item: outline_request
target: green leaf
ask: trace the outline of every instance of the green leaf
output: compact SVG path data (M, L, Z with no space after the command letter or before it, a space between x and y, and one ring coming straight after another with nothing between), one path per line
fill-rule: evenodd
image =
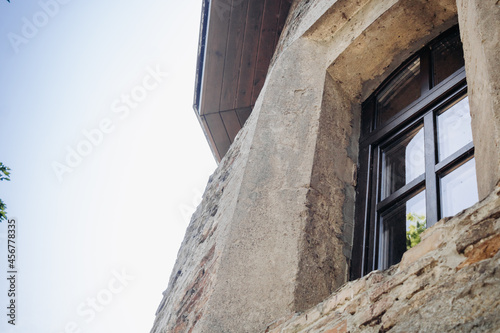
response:
M0 174L0 181L6 180L9 181L10 179L10 171L9 173L10 168L6 167L1 161L0 164L0 172L3 173L4 176L1 176Z
M426 220L425 215L420 215L413 213L407 213L406 219L409 223L408 229L406 233L406 246L407 250L415 246L420 243L421 239L420 235L425 231L426 227Z

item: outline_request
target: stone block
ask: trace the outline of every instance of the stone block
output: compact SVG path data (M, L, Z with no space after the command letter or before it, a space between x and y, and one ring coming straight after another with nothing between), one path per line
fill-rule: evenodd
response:
M399 265L399 269L403 270L407 268L412 264L426 255L431 252L439 248L446 240L446 234L444 230L440 229L431 229L425 232L429 232L424 239L417 245L404 253L403 257Z

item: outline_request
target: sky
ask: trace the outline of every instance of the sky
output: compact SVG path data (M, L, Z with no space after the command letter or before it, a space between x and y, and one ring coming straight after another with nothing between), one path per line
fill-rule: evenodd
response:
M165 1L83 0L0 0L0 161L11 168L11 182L0 182L0 198L6 203L8 217L16 223L15 326L8 323L9 290L7 253L8 221L0 222L0 309L0 332L58 333L75 332L149 332L153 324L155 312L161 300L190 216L199 202L209 176L217 167L192 107L202 0Z

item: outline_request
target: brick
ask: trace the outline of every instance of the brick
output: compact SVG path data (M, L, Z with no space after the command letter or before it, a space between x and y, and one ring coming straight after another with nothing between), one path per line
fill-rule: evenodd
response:
M434 251L444 244L446 237L445 232L441 227L440 229L434 230L429 234L416 246L405 252L399 266L400 269L403 270L407 268L412 264L430 252Z
M491 258L499 251L500 247L500 233L488 239L483 241L482 241L477 244L472 246L472 249L467 251L467 256L468 258L457 267L457 271L465 267L478 262L486 259Z
M342 323L338 324L333 328L329 329L323 332L326 333L346 333L347 331L347 322L345 319Z

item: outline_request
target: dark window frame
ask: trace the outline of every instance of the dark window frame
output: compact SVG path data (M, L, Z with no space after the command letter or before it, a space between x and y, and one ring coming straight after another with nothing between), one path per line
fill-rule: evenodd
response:
M362 105L362 131L369 132L362 134L360 140L358 182L357 190L354 241L351 265L351 279L358 278L373 270L384 268L379 266L379 244L382 225L380 215L387 209L394 206L425 189L426 205L426 223L428 229L440 219L439 192L439 178L471 160L474 154L474 146L472 142L437 163L436 126L436 117L440 110L467 95L467 86L464 66L457 70L445 79L435 85L434 66L431 55L432 47L450 35L459 33L457 26L442 34L407 60L383 82L380 86ZM380 201L381 159L381 150L385 141L390 138L392 141L405 134L420 123L424 125L425 165L425 173L397 190ZM415 61L418 56L420 60L420 72L419 77L422 95L389 119L381 126L377 124L377 95L409 64Z

